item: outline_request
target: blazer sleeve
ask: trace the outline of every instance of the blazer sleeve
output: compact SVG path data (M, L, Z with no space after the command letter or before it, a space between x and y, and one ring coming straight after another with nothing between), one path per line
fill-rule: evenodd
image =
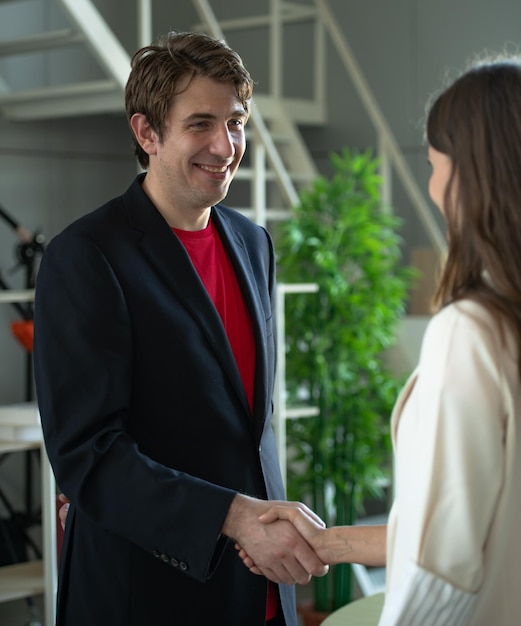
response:
M504 460L505 409L503 399L502 348L497 331L487 316L471 314L472 308L452 305L432 319L425 333L415 385L405 403L396 428L396 499L395 503L396 533L394 538L392 583L389 588L384 615L395 614L394 619L382 619L381 624L409 624L407 609L412 599L432 597L432 588L442 589L436 596L438 609L445 600L449 609L440 623L447 624L466 623L472 602L471 595L479 591L485 566L484 549L502 487ZM461 609L460 622L455 609L458 605ZM454 617L445 622L449 614Z
M176 556L175 560L188 566L185 573L201 581L208 578L216 561L222 523L235 492L160 464L141 452L135 440L128 434L126 426L132 390L133 329L124 294L108 261L96 244L86 236L68 233L55 238L47 248L40 267L36 289L34 363L37 392L47 451L59 486L83 515L101 527L124 538L150 552Z

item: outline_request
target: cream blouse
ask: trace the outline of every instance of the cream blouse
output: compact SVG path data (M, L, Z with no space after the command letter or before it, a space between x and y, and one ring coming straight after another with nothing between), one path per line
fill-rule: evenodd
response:
M424 337L418 366L407 382L393 411L392 428L395 457L395 499L389 520L387 544L387 594L379 626L516 626L521 624L521 421L521 383L514 344L507 331L506 346L502 344L499 329L483 307L471 301L463 301L445 308L430 321Z

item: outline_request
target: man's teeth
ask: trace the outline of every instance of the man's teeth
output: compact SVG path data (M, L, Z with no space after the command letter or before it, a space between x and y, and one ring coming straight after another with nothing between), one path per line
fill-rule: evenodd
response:
M201 169L203 169L212 173L223 173L227 170L227 166L219 167L213 167L202 165L200 165Z

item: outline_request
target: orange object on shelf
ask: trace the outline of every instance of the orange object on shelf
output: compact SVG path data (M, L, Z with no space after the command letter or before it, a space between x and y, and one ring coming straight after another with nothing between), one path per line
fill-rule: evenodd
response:
M16 321L11 323L11 330L13 334L16 338L21 344L28 352L32 352L33 347L34 327L32 320L25 320L21 321Z

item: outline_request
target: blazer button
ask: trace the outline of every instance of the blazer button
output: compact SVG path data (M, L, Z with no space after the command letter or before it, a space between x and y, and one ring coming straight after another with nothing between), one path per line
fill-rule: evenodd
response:
M168 563L170 559L169 559L168 555L164 554L161 554L161 560L166 563Z
M188 567L186 563L182 561L179 564L179 568L183 571L187 571Z
M155 550L153 550L153 556L157 558L160 558L161 557L161 553L159 551Z
M172 566L177 568L179 565L178 559L172 558L170 559L170 563Z

